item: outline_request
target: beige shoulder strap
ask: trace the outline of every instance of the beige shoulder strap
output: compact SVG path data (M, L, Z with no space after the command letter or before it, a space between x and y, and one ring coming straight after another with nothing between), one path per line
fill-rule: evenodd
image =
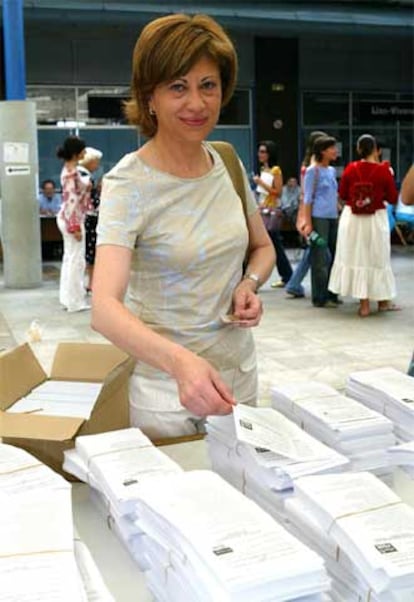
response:
M216 141L212 142L209 142L221 157L231 178L234 187L241 200L246 221L248 220L247 205L247 201L243 175L238 156L237 155L232 145L226 142L220 141Z

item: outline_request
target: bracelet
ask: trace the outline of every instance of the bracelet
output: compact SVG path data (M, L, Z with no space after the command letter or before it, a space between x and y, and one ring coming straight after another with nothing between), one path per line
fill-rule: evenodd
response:
M244 275L243 279L249 279L256 283L256 290L259 288L260 284L260 278L257 274L248 272Z

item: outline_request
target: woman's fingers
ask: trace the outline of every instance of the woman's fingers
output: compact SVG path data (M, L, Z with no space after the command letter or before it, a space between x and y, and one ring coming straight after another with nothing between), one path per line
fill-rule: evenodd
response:
M236 402L230 390L222 380L218 372L205 360L189 352L177 367L174 375L177 381L179 396L181 404L194 414L198 416L206 416L212 414L227 414L231 412L233 406Z

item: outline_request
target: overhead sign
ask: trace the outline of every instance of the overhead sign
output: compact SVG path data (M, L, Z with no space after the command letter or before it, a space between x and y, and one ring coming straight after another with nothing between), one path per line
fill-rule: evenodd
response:
M28 175L30 174L30 165L7 165L5 168L5 172L7 176L11 176Z

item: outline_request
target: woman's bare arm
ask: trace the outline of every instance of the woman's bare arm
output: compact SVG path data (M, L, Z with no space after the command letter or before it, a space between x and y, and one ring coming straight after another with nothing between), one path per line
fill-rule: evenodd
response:
M406 174L403 180L401 187L401 196L402 202L406 205L414 205L414 163Z
M138 360L142 361L171 375L177 382L180 400L183 406L196 415L203 416L210 414L225 414L230 412L235 400L218 373L210 364L190 351L160 335L147 326L124 305L124 299L129 279L132 252L128 248L114 245L100 245L97 250L94 272L94 282L92 320L92 327L116 345Z

